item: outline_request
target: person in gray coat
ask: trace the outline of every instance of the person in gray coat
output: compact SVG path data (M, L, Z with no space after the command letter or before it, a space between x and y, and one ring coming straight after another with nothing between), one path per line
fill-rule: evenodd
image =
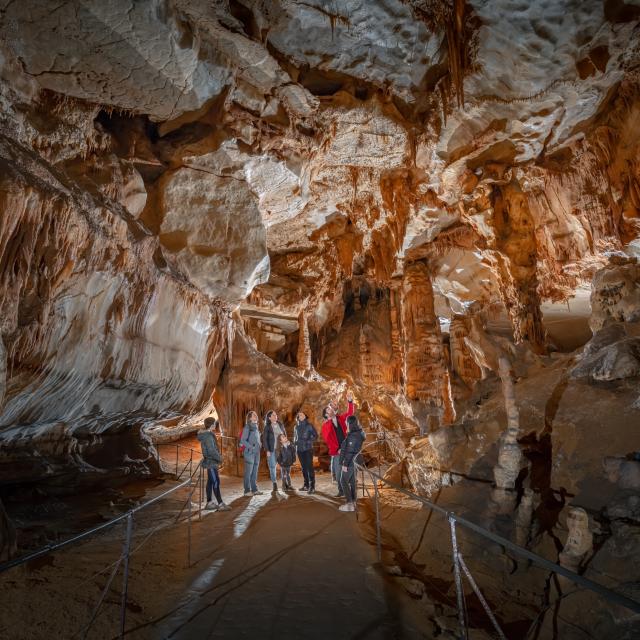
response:
M202 468L207 470L206 496L208 500L204 509L211 510L227 511L231 508L224 503L221 496L220 487L219 467L223 461L218 445L216 434L220 429L218 421L211 417L204 419L204 428L197 433L197 438L200 443L203 458L201 464ZM216 502L212 501L215 494Z
M248 412L239 445L243 448L244 464L244 492L245 496L252 495L260 495L263 493L257 489L257 477L260 461L261 439L260 433L258 427L258 415L254 410Z

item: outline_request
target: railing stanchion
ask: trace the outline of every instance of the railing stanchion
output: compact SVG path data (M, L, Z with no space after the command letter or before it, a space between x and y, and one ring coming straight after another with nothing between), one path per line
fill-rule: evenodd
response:
M203 486L204 482L203 481L203 468L201 463L198 475L199 495L199 509L198 518L200 522L202 519L202 506L204 498L203 491L204 487Z
M448 517L450 525L452 549L454 576L455 581L457 598L458 616L460 628L460 636L461 640L467 640L467 633L464 608L464 598L458 553L455 519L450 513Z
M126 611L128 588L129 566L129 561L133 521L133 517L131 513L129 513L126 522L126 534L123 553L124 562L123 573L123 581L121 601L120 632L120 639L124 638L125 633Z
M188 528L187 535L188 539L187 544L188 548L187 563L187 568L191 568L191 531L192 509L192 498L195 487L193 484L193 478L191 478L191 484L189 485L188 506Z
M506 638L492 611L465 563L464 559L461 554L458 554L459 564L468 579L471 586L483 607L496 631L500 640L506 640Z
M381 544L380 519L379 496L378 485L376 481L374 485L375 497L375 504L376 526L377 550L377 555L379 563L382 561Z

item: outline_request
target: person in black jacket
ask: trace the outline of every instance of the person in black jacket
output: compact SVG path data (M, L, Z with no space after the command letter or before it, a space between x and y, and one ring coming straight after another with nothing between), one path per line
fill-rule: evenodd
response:
M281 469L282 487L283 491L292 490L290 472L291 466L295 463L296 457L295 449L285 434L280 434L280 445L277 451L277 461Z
M273 409L267 412L264 421L264 428L262 436L262 447L266 453L267 459L267 463L274 492L277 492L277 476L276 472L277 454L277 449L279 446L279 436L284 432L284 428L282 424L278 419L278 415Z
M314 427L308 420L307 416L303 411L299 411L296 417L296 422L294 438L294 442L298 457L300 461L304 480L304 484L299 491L307 491L310 493L315 493L315 474L313 466L313 446L315 441L318 437L318 433Z
M340 511L355 511L356 491L356 476L355 463L360 461L359 453L362 447L365 437L365 435L355 415L350 415L347 419L348 433L341 445L340 452L340 458L342 490L347 500L346 504L339 507Z

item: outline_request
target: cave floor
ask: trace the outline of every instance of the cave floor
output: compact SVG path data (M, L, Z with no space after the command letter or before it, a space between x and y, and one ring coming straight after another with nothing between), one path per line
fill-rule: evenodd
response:
M240 479L222 477L223 498L232 506L231 512L207 513L200 522L195 515L192 528L191 567L186 568L187 524L162 527L179 511L180 499L137 524L133 548L141 547L131 558L127 614L127 638L164 638L429 638L426 616L420 614L421 601L414 601L377 568L370 530L371 515L363 505L357 522L355 514L338 512L335 491L328 474L319 474L317 495L270 493L250 498L243 497ZM0 606L0 635L17 640L75 636L89 620L110 572L106 571L92 580L86 579L116 557L123 540L119 531L110 538L104 537L58 554L50 562L3 576L0 582L3 597ZM87 638L117 638L121 579L118 573ZM294 487L301 482L296 475Z

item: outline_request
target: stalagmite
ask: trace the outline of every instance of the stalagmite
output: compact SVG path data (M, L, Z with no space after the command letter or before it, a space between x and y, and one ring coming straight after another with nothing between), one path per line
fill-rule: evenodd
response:
M482 378L482 371L471 354L469 349L464 340L469 333L468 323L469 319L465 316L455 315L452 320L450 326L451 361L453 370L463 381L467 386L472 387L476 382Z
M527 547L531 536L531 531L533 511L534 505L533 506L534 492L529 488L525 488L515 516L515 522L514 541L519 545L523 547Z
M562 564L627 586L640 557L640 453L636 444L640 410L640 11L636 1L321 0L89 0L55 3L4 0L0 15L0 556L28 551L123 510L168 479L160 440L198 447L190 438L206 417L218 416L224 431L223 475L242 473L244 460L235 442L248 410L277 411L290 436L300 408L320 431L325 403L355 391L357 417L367 435L362 463L442 505L556 562L568 505L584 505L602 527L592 548L586 513L572 509ZM477 555L461 526L459 543L470 570L509 638L527 628L539 639L573 637L562 617L584 617L579 626L609 639L636 634L636 621L579 593L554 601L548 572L514 570L515 555L493 547ZM437 510L429 515L413 499L379 484L383 563L397 563L438 623L416 638L454 635L450 549L441 541ZM0 627L6 635L28 620L51 637L75 637L79 630L49 626L84 619L104 588L101 572L86 590L59 586L65 567L57 561L0 584ZM225 544L212 546L212 588L240 571L226 560L235 544L266 552L250 538L275 516L277 545L292 549L300 529L286 526L298 508L307 510L309 527L337 503L293 493L270 500L233 494L241 485L229 478L230 505L239 515L215 520ZM144 625L153 637L179 634L152 623L171 603L135 604L126 631ZM142 566L189 585L194 576L181 568L141 561ZM105 598L92 635L111 638L110 596ZM185 511L159 534L178 541L191 521ZM320 436L312 454L319 471L329 469L328 446ZM468 610L471 635L487 631L475 608ZM328 473L318 473L318 494L335 491ZM33 586L35 604L27 606L15 586ZM356 535L361 524L325 520ZM353 607L354 615L377 616L375 608ZM203 527L193 524L194 557ZM66 517L76 500L83 517ZM244 596L219 603L242 608ZM137 600L152 594L131 586ZM444 587L422 589L418 580Z
M559 563L564 567L574 572L578 572L579 568L586 557L593 549L593 535L589 526L589 519L588 515L584 509L576 507L571 509L567 518L567 526L568 530L567 539L563 548L559 555ZM567 586L572 583L566 578L561 578L561 582Z

